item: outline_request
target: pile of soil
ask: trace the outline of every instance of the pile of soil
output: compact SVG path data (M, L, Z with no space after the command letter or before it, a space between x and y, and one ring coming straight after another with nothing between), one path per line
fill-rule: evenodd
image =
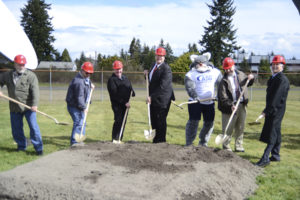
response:
M17 167L9 171L0 173L0 199L94 199L115 200L122 199L139 200L143 199L172 200L176 199L189 200L197 199L206 200L244 199L251 195L257 187L255 177L262 171L246 160L229 151L204 147L185 147L163 143L157 144L133 142L122 144L113 144L109 142L100 142L88 144L53 153L34 161Z

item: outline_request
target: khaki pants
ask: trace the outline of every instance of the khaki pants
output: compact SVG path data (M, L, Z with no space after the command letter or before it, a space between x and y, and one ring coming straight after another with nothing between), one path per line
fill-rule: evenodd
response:
M223 146L228 147L230 147L231 138L234 136L235 138L235 147L238 148L242 148L243 146L243 141L244 129L246 117L246 107L244 104L240 104L229 126L226 134L228 135L228 138L225 142L224 140ZM231 115L232 114L228 114L222 113L222 133L224 134L227 124ZM233 131L234 129L234 133L233 135Z

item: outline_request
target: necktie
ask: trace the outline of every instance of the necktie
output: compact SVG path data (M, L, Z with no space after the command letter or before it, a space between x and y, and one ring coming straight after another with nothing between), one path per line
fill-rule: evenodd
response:
M236 100L239 98L240 94L240 92L238 80L236 75L234 79L235 85L235 90L236 96Z

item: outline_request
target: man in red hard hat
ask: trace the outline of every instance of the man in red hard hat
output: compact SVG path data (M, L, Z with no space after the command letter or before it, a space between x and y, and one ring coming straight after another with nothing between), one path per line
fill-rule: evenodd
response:
M18 101L31 107L30 110L20 105L13 102L9 102L11 124L12 134L14 139L18 146L17 149L19 151L25 151L27 147L27 143L23 128L23 119L25 115L28 125L30 129L30 138L33 145L38 156L43 154L43 144L41 135L39 127L37 123L36 116L36 112L38 107L39 95L39 87L38 80L35 74L31 70L27 70L25 66L27 62L25 56L21 55L17 55L14 59L14 65L15 69L4 73L0 74L0 86L6 85L7 87L9 97L10 97ZM2 94L0 91L0 97Z
M231 115L234 110L237 109L235 114L230 123L230 125L226 134L228 137L223 143L223 149L230 151L232 151L230 144L233 133L233 129L235 132L235 152L244 152L243 142L244 130L246 115L246 106L248 103L248 92L246 88L244 93L241 97L242 90L246 87L248 87L252 85L254 81L254 77L253 74L249 74L248 76L235 68L235 64L233 58L228 57L223 60L223 68L225 72L223 77L219 85L218 90L218 108L222 113L222 129L223 135ZM236 104L239 98L241 98L240 103L236 109ZM248 85L245 85L248 79L250 80Z
M112 109L114 113L114 122L112 130L112 140L113 142L117 141L119 142L123 139L123 134L125 127L123 127L122 133L121 133L121 129L124 116L127 108L130 108L130 104L129 102L131 91L134 98L135 94L135 93L129 80L124 74L123 76L123 65L121 61L117 60L113 62L113 68L114 72L109 79L107 85L107 87L109 94L111 102ZM120 134L121 134L121 138L120 138Z
M170 106L171 100L175 100L172 84L172 72L170 67L165 61L166 51L163 47L156 48L156 57L155 55L156 62L148 74L148 69L144 71L145 75L149 77L149 96L146 101L150 104L151 122L153 129L156 129L156 135L153 140L153 144L154 143L166 142L166 137L167 121L166 121Z
M267 147L265 148L264 153L261 159L255 164L258 166L263 167L267 165L272 161L280 161L281 132L281 123L284 116L285 111L286 107L286 102L290 85L289 86L289 81L283 73L284 65L286 64L284 57L280 55L273 56L272 65L272 75L268 81L267 84L266 106L262 113L263 116L265 116L265 120L264 124L260 138L260 141L267 143ZM271 153L271 157L269 158L270 153Z
M66 99L68 111L72 118L73 122L73 127L70 140L70 144L73 145L77 144L77 141L75 139L75 133L80 133L81 131L82 126L86 126L83 123L84 117L87 112L86 108L87 108L88 99L91 91L91 89L95 87L92 83L90 79L90 75L94 73L94 69L92 63L88 62L84 62L81 67L81 69L71 82L68 88ZM83 135L85 135L85 129L84 127Z

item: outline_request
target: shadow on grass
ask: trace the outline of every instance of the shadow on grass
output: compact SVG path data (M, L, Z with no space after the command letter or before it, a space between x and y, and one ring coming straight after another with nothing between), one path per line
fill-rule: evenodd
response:
M17 148L17 146L13 148L11 147L0 147L0 151L5 151L9 153L24 153L28 155L36 155L36 153L34 149L33 148L33 152L32 150L27 151L29 150L22 151L18 151ZM29 144L27 147L30 146Z
M43 141L44 145L46 145L48 144L57 146L59 148L65 148L70 146L70 136L43 136ZM88 138L83 142L88 143L97 142L100 140L95 140Z
M300 133L296 134L284 134L286 133L282 134L282 147L285 148L294 150L297 149L299 150L300 148Z

